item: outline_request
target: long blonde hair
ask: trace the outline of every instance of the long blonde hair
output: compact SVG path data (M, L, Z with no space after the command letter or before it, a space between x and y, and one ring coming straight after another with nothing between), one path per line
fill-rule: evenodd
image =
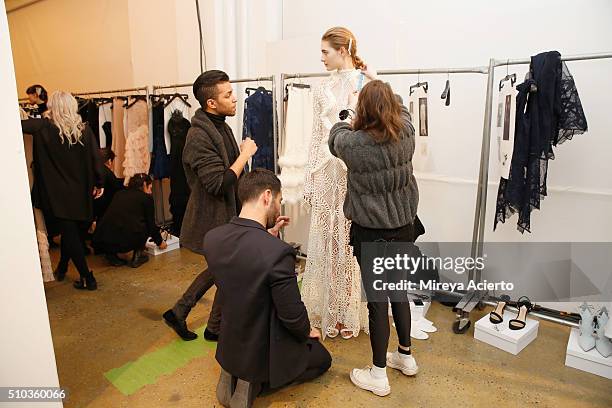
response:
M63 91L56 91L50 96L48 104L50 119L59 128L59 134L63 144L66 139L70 146L77 143L83 144L81 140L83 131L85 126L78 112L78 105L76 100L70 93Z
M340 48L344 47L350 55L355 68L360 69L366 67L363 61L357 54L357 40L353 33L345 27L332 27L325 32L322 37L322 40L328 42L333 49L340 50Z

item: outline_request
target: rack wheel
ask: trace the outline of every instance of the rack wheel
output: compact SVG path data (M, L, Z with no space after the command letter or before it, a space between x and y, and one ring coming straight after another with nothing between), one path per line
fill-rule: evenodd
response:
M470 322L469 317L458 317L455 321L452 326L453 332L456 334L464 334L469 329L471 325L471 320Z

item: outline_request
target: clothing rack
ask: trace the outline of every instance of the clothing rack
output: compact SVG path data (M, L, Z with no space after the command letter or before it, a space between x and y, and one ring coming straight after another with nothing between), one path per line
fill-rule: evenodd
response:
M140 87L120 89L111 90L95 91L72 93L73 96L87 96L91 95L112 94L117 94L131 92L137 92L144 91L148 97L149 91L149 86L143 86L145 87Z
M489 70L487 66L477 66L473 67L445 68L425 68L403 69L383 70L377 71L377 75L381 76L404 75L414 75L453 74L488 74ZM319 72L315 73L281 73L280 78L280 89L285 90L285 82L290 79L313 78L321 78L329 76L332 72ZM285 109L281 109L280 121L279 125L281 130L281 135L284 141L285 133ZM306 259L302 256L299 256L298 259Z
M494 80L495 68L511 65L521 65L530 64L532 58L508 59L493 59L489 61L487 72L488 78L482 143L474 223L472 243L472 257L482 256L483 251L487 193L492 116L493 94L495 87ZM470 327L469 312L476 307L486 302L487 292L471 291L464 295L455 308L457 319L453 327L456 333L464 333ZM612 59L612 53L596 53L590 54L562 56L561 61L578 61L608 59ZM540 314L532 311L531 314L545 320L560 323L577 328L577 324L562 319ZM481 270L469 270L468 281L481 282Z
M267 76L248 78L230 79L229 83L239 83L262 82L270 82L271 84L273 111L273 160L275 172L278 174L278 116L277 108L278 110L276 90L276 77L273 75ZM160 85L156 85L152 86L153 95L158 90L188 87L192 87L193 83L180 83L182 84Z

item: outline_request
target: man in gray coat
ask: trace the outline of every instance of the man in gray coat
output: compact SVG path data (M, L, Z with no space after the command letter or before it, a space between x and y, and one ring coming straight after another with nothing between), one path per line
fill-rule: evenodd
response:
M182 226L180 238L182 246L203 255L204 237L208 231L228 222L241 211L236 189L237 182L250 158L256 153L257 147L254 141L248 138L242 142L239 149L230 126L225 122L225 118L236 114L236 99L228 76L224 71L210 70L200 75L193 84L193 93L201 106L193 116L183 152L183 164L187 181L191 191ZM198 336L187 328L186 319L191 309L214 283L212 273L207 269L199 274L173 308L163 314L164 321L184 340L193 340ZM219 333L221 316L221 301L216 293L204 336L207 340L216 341Z

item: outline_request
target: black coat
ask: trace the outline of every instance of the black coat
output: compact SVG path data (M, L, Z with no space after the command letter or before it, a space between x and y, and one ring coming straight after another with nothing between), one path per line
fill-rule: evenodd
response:
M116 193L102 220L97 224L93 239L94 247L101 252L109 253L126 252L143 247L149 236L158 245L162 243L162 238L154 220L154 202L152 196L138 189L127 189Z
M116 177L112 170L105 166L103 166L103 182L104 194L99 198L94 201L94 213L95 219L99 220L103 217L111 202L116 192L123 189L123 180Z
M66 141L62 142L59 135L59 129L48 119L28 119L22 121L23 133L33 134L33 164L35 181L32 191L32 197L34 206L43 210L45 214L58 218L79 221L91 221L93 217L93 186L101 187L103 183L102 163L97 150L97 143L90 128L86 126L83 131L81 142L71 145Z
M291 246L268 233L263 226L252 220L235 217L229 223L212 230L204 238L204 253L207 263L213 274L223 305L220 334L215 358L225 370L235 376L251 382L267 382L273 388L292 382L306 369L308 349L306 344L310 331L310 324L306 309L301 299L295 274L295 252Z

